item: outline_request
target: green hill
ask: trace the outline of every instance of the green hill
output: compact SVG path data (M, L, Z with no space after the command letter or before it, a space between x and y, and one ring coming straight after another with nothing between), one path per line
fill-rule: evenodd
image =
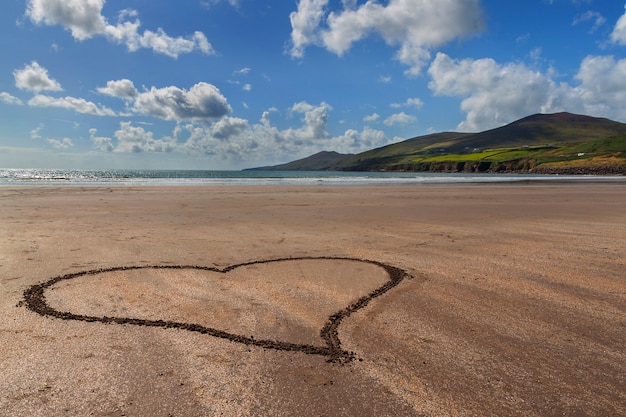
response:
M626 173L626 124L602 118L565 113L531 115L502 127L478 133L445 132L421 136L353 155L344 155L333 152L321 152L310 157L285 164L257 169L272 170L333 170L356 171L424 171L447 172L554 172L581 173L585 172L602 173Z

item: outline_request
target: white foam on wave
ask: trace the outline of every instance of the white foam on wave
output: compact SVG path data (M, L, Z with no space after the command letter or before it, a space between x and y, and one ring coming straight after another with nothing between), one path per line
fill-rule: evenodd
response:
M626 176L529 175L525 174L471 174L388 172L329 172L229 171L153 170L87 170L33 169L0 169L0 186L15 185L65 185L122 186L194 185L289 185L294 186L339 185L432 184L516 183L527 182L598 182L626 182Z

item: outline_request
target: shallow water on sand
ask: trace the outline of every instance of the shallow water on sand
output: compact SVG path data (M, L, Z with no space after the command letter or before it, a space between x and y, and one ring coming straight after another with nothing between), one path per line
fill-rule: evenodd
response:
M452 184L475 183L507 183L557 181L626 182L626 176L574 176L503 174L463 174L407 172L348 172L326 171L224 171L202 170L84 170L62 169L0 169L0 186L15 185L186 185L366 185L389 184Z

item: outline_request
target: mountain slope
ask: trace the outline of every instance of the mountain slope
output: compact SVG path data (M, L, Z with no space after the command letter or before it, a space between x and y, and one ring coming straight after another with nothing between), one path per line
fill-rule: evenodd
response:
M587 163L597 166L610 159L612 165L626 165L626 149L622 149L624 141L621 136L626 135L626 124L606 119L568 113L535 114L498 128L476 133L445 132L421 136L353 155L344 155L333 152L322 152L301 160L271 167L256 168L267 170L334 170L357 171L383 171L388 170L477 172L494 171L528 171L542 164L557 164L575 159L579 167ZM601 140L608 141L613 145L601 147L591 144ZM582 149L597 149L590 154Z
M550 144L557 145L569 145L606 137L621 133L626 133L626 124L613 121L608 119L568 113L556 113L554 114L537 114L526 117L502 127L466 136L448 149L450 152L460 151L466 148L483 148L546 145Z
M308 157L287 163L274 166L255 168L252 170L294 171L313 171L334 170L338 161L350 156L349 154L342 154L332 151L323 151Z

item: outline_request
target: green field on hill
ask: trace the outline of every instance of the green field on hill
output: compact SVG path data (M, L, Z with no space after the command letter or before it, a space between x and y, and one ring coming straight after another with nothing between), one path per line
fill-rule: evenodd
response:
M626 124L605 119L567 113L532 115L498 128L476 133L444 132L421 136L356 154L340 154L336 152L322 152L303 159L275 166L256 168L263 170L327 170L350 171L483 172L510 172L626 174Z

